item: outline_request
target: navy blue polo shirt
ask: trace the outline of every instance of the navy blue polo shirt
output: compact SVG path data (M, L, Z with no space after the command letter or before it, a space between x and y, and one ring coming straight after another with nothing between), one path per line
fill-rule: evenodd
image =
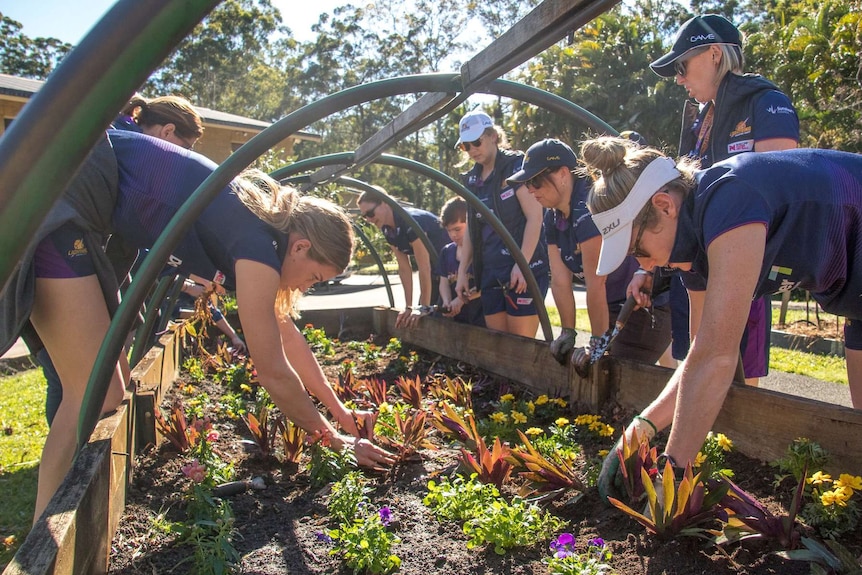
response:
M585 203L590 189L586 180L575 177L570 202L570 209L568 218L556 209L546 211L544 218L545 236L550 249L558 248L563 264L573 273L577 283L584 285L584 275L580 243L601 235L593 221ZM619 303L626 299L626 290L633 273L639 267L637 261L632 257L627 257L621 266L606 278L606 296L609 304Z
M433 247L436 256L449 241L447 232L442 228L438 217L427 211L409 207L403 208L418 224L428 237ZM404 222L397 213L393 213L395 221L395 227L383 226L382 231L387 242L404 254L413 255L412 243L417 240L418 236L411 226Z
M705 290L709 272L706 250L715 238L737 227L752 223L764 223L767 228L765 254L754 298L798 288L808 289L826 311L855 319L862 319L862 174L862 155L828 150L799 149L787 151L745 154L720 162L697 174L698 186L684 203L670 262L692 262L692 272L682 275L687 288L697 290Z

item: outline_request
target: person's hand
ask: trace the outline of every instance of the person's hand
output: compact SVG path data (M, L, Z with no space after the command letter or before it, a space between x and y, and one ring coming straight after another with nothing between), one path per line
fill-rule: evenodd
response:
M199 298L204 292L205 288L200 285L190 281L186 281L183 286L182 291L188 295L195 299Z
M510 273L509 289L512 289L516 293L520 294L526 292L527 288L527 283L525 278L518 265L515 263Z
M384 471L389 467L395 463L396 459L393 454L367 440L363 439L355 438L352 443L357 464L362 467L366 467L376 471Z
M466 274L459 271L455 287L455 294L456 296L465 298L469 297L470 290L469 281Z
M407 328L411 327L412 322L413 310L409 307L399 313L396 319L395 326L397 328Z
M446 307L447 307L449 311L443 313L444 316L449 317L453 317L459 314L463 307L464 303L460 296L450 301Z
M568 354L574 347L577 333L574 328L563 327L561 333L550 345L550 351L553 356L561 365L565 365Z
M247 347L244 341L237 336L232 339L231 346L233 350L233 353L238 354L243 354L247 353Z
M650 440L656 435L656 428L649 420L637 415L623 433L605 458L597 482L598 490L602 501L608 505L608 496L617 499L622 499L625 495L620 468L620 453L622 449L622 441L625 436L627 443L631 441L634 430L636 430L640 439L646 436Z
M653 278L652 273L645 270L637 270L628 284L626 292L627 297L633 295L639 307L647 308L651 306L651 294Z
M599 358L596 357L598 348L602 341L603 336L591 336L588 345L581 348L576 348L573 352L571 358L571 363L579 376L586 378L589 374L589 366Z

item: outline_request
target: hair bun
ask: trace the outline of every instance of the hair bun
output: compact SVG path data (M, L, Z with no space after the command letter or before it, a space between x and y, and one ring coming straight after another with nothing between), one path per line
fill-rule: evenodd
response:
M624 163L627 151L630 149L630 142L616 137L601 137L596 139L585 141L581 147L581 158L591 172L599 172L604 176L609 175Z

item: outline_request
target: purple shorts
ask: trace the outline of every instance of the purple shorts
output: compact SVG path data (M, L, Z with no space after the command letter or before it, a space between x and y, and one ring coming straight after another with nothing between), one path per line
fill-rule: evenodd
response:
M34 267L35 277L44 278L72 278L83 277L96 274L93 263L83 239L84 234L78 227L71 223L65 223L42 240L35 251L33 263Z
M745 378L753 378L762 377L768 374L771 330L771 304L768 295L752 301L748 321L743 336L740 349L742 356Z

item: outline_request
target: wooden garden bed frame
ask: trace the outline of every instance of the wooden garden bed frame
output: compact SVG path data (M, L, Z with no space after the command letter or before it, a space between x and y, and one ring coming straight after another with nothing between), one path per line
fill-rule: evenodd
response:
M137 393L127 399L116 413L101 420L86 448L81 453L67 478L3 575L96 574L107 571L111 541L123 509L134 454L158 439L153 410L176 379L180 355L177 344L169 334L147 354L133 372ZM550 360L546 342L458 324L446 319L425 318L411 331L394 328L397 311L387 308L358 308L352 309L306 311L297 325L309 323L324 328L330 337L360 337L366 333L399 338L405 343L467 363L521 384L536 393L560 394L593 410L612 398L627 408L640 410L656 397L673 372L669 369L605 357L587 379L581 378L570 368ZM732 385L714 429L730 436L739 450L749 456L768 461L778 459L794 439L806 436L840 458L841 472L862 475L862 411L742 385Z

